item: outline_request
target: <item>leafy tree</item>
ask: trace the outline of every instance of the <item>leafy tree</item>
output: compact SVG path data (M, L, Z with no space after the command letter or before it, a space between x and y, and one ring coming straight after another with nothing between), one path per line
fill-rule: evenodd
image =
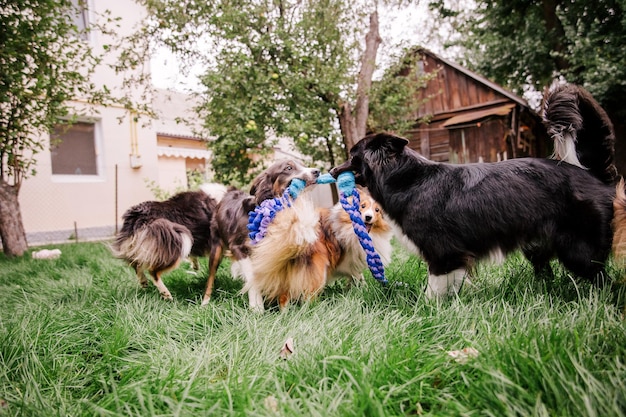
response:
M26 251L27 245L18 198L21 185L25 178L36 174L35 155L44 149L50 129L58 123L60 117L68 117L70 113L70 100L80 97L90 102L102 100L106 95L106 91L97 91L89 78L101 60L82 39L85 33L80 31L72 21L78 11L69 0L24 0L16 1L0 0L0 106L0 236L5 254L9 256L20 256Z
M182 58L183 62L203 62L206 69L202 82L201 103L196 110L204 122L205 134L213 138L209 145L215 155L212 163L218 180L229 183L246 183L254 173L261 155L268 151L276 137L292 137L298 150L311 158L311 162L329 166L344 158L347 149L366 132L373 72L376 67L376 56L381 40L378 30L378 15L373 4L356 13L354 5L341 0L285 0L271 1L255 0L206 2L198 0L164 1L145 0L150 16L142 30L126 41L128 50L150 50L144 43L149 42L152 49L160 44L165 46ZM398 108L395 115L404 114Z
M237 25L230 25L231 19L219 22L219 27L226 27L218 40L223 46L215 52L215 64L210 67L202 80L205 90L203 103L198 110L211 134L217 138L211 143L214 155L213 166L222 181L242 180L254 165L249 153L260 154L267 149L268 139L277 136L294 137L299 150L309 155L315 160L328 160L327 155L335 155L340 148L331 123L341 92L350 82L350 65L337 16L346 15L345 3L332 0L308 4L313 8L309 10L288 2L249 3L235 8Z
M391 59L392 64L385 70L382 78L373 85L370 93L371 99L370 111L367 126L370 131L392 131L402 135L409 130L414 128L416 124L427 120L418 120L417 116L419 109L426 99L422 100L416 100L416 90L426 86L427 82L436 77L437 71L419 74L416 70L420 56L416 54L414 48L408 48L401 51L399 55Z

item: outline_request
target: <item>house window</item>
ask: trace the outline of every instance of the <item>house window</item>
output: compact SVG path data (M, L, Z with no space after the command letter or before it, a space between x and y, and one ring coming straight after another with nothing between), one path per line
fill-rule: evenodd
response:
M60 124L55 127L51 136L51 155L52 175L58 175L82 176L89 175L98 175L98 161L96 149L95 123L77 122L69 126L65 124Z

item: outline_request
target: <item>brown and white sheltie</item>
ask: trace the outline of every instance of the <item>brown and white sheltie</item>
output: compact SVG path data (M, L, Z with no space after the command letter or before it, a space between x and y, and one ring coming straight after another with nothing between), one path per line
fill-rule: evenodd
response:
M249 258L250 250L250 240L248 236L248 213L263 201L270 198L281 197L286 189L294 178L303 179L308 186L314 184L320 173L319 169L306 167L292 159L276 161L253 180L249 193L230 187L218 204L210 227L219 235L220 243L218 250L213 252L209 260L210 265L218 265L226 252L232 261L231 274L235 277L241 277L247 283L253 279L254 271L250 264ZM248 292L249 308L258 311L264 311L263 298L252 288ZM206 305L210 301L216 269L211 270L201 305Z
M284 308L292 301L307 301L319 294L327 284L342 276L358 282L363 279L362 272L366 266L366 257L355 233L349 217L339 203L329 209L322 208L316 209L306 190L302 195L295 200L292 207L278 212L270 225L264 238L251 248L251 266L254 272L254 279L247 284L248 288L259 293L268 301L277 300L280 308ZM379 205L374 201L364 189L360 189L361 203L361 215L372 239L374 246L384 265L390 263L392 250L391 242L392 230L385 220Z

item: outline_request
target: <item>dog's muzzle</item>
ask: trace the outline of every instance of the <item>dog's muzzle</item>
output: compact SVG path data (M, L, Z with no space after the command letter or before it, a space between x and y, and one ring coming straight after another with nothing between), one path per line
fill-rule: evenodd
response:
M336 179L341 173L352 170L352 168L348 161L345 163L339 166L333 168L329 171L330 175Z

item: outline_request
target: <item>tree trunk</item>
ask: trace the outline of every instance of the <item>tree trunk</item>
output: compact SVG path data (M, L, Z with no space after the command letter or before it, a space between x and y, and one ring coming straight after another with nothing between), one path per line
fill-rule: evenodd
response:
M557 10L561 2L557 0L543 0L541 3L543 15L545 23L546 31L549 35L549 41L552 51L558 52L555 55L554 62L557 70L562 71L570 68L570 64L567 58L566 47L563 41L567 36L558 16Z
M18 197L18 188L0 180L0 237L5 255L10 257L17 256L22 256L28 248L25 232L22 220Z
M349 151L359 139L357 135L356 128L355 120L352 114L352 108L349 103L345 102L341 106L339 114L339 122L340 128L342 135L346 153L346 158Z
M382 41L379 31L378 11L374 11L370 16L370 21L369 30L366 36L366 46L361 63L361 67L358 78L356 103L355 106L355 120L357 140L361 139L366 133L368 114L369 116L369 95L372 83L372 79L376 66L376 60L378 48Z
M354 113L351 105L346 102L340 104L339 115L339 124L345 146L347 152L366 134L367 122L369 111L369 93L371 88L373 75L376 65L376 59L378 48L382 40L379 34L379 24L377 10L370 15L370 24L368 33L366 35L366 47L361 62L361 66L357 82L356 99Z

